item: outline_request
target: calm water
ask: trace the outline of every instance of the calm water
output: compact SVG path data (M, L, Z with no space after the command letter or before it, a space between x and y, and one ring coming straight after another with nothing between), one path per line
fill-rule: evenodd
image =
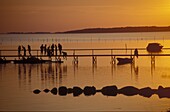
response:
M49 64L14 64L12 63L0 65L0 87L1 91L0 98L0 111L21 110L39 110L44 111L44 110L67 111L137 111L166 111L170 109L170 99L166 98L160 98L156 95L153 95L149 98L143 97L138 95L132 96L127 96L119 94L116 96L110 97L104 96L100 93L88 97L83 94L74 98L72 94L65 96L54 95L50 93L46 93L42 92L37 95L32 92L33 90L38 89L42 90L46 88L51 89L54 87L66 86L71 88L74 86L78 86L82 88L86 86L95 86L98 90L105 86L115 85L119 88L127 86L133 86L139 88L150 87L156 90L160 84L164 87L170 87L170 57L156 57L156 61L155 65L151 64L150 57L139 57L136 61L134 66L128 64L119 66L110 64L110 57L97 57L97 65L93 66L91 58L79 58L79 64L77 65L72 64L72 58L68 58L64 63L60 65L55 63ZM160 33L155 32L151 33L127 33L105 34L69 34L27 35L0 35L0 49L17 49L17 45L22 45L27 46L29 43L33 49L39 49L41 44L45 44L49 45L53 43L61 43L64 49L73 48L125 48L125 46L132 48L145 48L149 42L159 42L166 48L170 47L170 32L164 32ZM125 53L127 52L123 51L121 52ZM170 51L166 52L170 53Z

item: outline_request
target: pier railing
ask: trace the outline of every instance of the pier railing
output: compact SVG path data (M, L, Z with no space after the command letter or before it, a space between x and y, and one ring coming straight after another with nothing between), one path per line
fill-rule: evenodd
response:
M128 49L122 48L113 48L115 49L109 48L104 48L102 49L63 49L63 51L67 52L67 55L68 57L79 56L85 57L90 56L133 56L134 54L134 52L135 48L126 48ZM159 56L169 56L170 54L170 48L164 48L163 47L162 52L158 53L148 53L146 49L147 48L137 48L139 53L139 56L148 56L152 55ZM14 49L0 49L0 57L18 57L18 50ZM33 56L42 57L47 57L47 55L45 54L41 54L40 49L34 49L30 51ZM26 53L28 57L29 55L28 51L27 50ZM24 51L21 51L21 53L22 55ZM56 54L59 55L59 52ZM55 52L54 55L55 57Z
M73 57L73 61L76 63L78 63L78 58L81 57L92 57L93 64L97 62L97 57L111 57L111 61L114 62L116 57L120 56L124 57L128 57L132 58L134 56L134 52L135 48L113 48L115 49L109 48L103 48L101 49L63 49L64 52L67 52L67 57ZM153 57L158 56L170 56L170 48L163 48L161 53L148 53L146 49L147 48L137 48L138 50L138 56L149 56ZM18 55L18 50L14 49L0 49L0 57L11 58L15 58L22 57ZM47 54L41 54L41 53L40 49L34 49L32 50L31 51L31 55L36 57L40 57L43 58L48 57ZM51 57L58 57L63 56L58 53L60 52L57 52L57 56L54 50L54 55L51 55ZM26 52L26 56L30 56L27 50ZM21 51L21 55L23 56L24 51Z

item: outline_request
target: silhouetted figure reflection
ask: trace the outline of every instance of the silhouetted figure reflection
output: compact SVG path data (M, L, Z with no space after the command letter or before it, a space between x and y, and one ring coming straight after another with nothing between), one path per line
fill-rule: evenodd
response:
M31 84L31 80L32 70L32 66L34 65L30 64L29 67L28 76L28 80L29 84Z
M56 63L50 63L48 64L43 64L39 65L40 67L41 80L45 87L46 87L46 85L52 84L54 85L59 83L60 86L62 84L62 80L63 76L68 76L66 75L67 73L67 66L65 65L60 64Z
M67 65L63 65L63 74L67 74Z
M23 67L25 79L26 79L26 66L27 65L23 64Z
M63 75L62 77L62 71L61 64L58 64L59 72L59 84L62 84L62 79Z
M21 64L18 64L18 77L20 81L21 78Z
M22 64L18 64L18 75L19 87L23 86L21 85L26 85L26 80L27 82L26 77L26 65L24 64L20 65Z

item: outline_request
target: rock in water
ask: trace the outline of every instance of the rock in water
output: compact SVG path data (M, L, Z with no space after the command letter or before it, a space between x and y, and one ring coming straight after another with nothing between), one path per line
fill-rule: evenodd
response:
M96 89L94 86L90 87L92 86L86 86L84 89L84 93L86 96L95 95L96 93Z
M35 94L39 94L41 91L38 89L36 89L32 92Z
M165 87L165 88L161 86L159 86L158 89L157 93L160 99L161 98L170 98L170 87Z
M83 90L79 87L75 87L77 86L73 87L73 96L78 96L83 93Z
M57 88L55 86L51 91L52 94L57 95Z
M61 86L60 88L59 86L59 95L62 96L66 96L67 94L67 88L65 86Z
M139 90L139 95L146 97L148 97L148 98L152 96L154 93L154 92L150 87L146 87Z
M119 92L118 90L119 94L123 94L129 96L137 95L139 93L139 89L132 86L127 86L125 87L124 87L120 89L119 88Z
M46 93L47 93L51 90L47 89L42 90Z
M109 86L103 87L101 91L103 95L110 96L116 96L117 94L117 88L114 84L113 86Z
M68 95L69 94L73 93L73 89L72 88L68 88L67 91Z

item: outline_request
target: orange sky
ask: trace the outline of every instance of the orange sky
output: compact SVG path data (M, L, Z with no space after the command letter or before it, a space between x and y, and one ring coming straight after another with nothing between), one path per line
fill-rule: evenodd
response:
M92 28L101 27L111 27L134 26L170 26L170 0L0 0L0 32L10 32L17 31L26 32L47 31L54 32L71 30L76 29Z

